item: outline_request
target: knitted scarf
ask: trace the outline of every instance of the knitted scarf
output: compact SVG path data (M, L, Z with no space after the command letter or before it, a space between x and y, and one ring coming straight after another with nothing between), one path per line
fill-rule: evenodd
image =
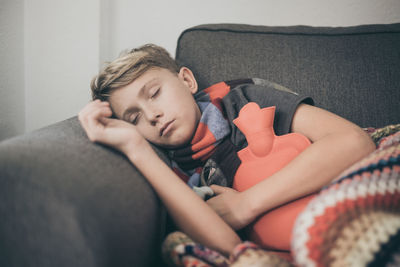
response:
M195 94L194 98L199 107L202 114L193 138L188 146L175 150L169 151L169 156L172 161L172 168L175 173L192 188L200 186L200 175L206 161L220 149L227 147L226 143L229 143L228 137L230 133L230 126L224 114L222 103L222 98L229 93L230 89L245 83L253 83L253 79L242 79L217 83ZM236 157L234 166L230 166L235 170L229 174L233 176L241 161L237 158L236 152L235 155L230 155L231 158Z

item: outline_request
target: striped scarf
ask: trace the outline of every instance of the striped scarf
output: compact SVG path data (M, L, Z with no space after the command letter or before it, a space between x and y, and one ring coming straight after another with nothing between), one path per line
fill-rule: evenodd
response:
M230 90L238 85L246 83L253 83L252 79L243 79L218 83L196 93L194 97L201 111L201 118L193 138L188 146L175 150L169 151L169 156L172 161L172 168L175 173L192 188L200 186L200 175L206 161L215 153L218 148L230 134L230 125L224 114L222 103L222 98L229 93Z

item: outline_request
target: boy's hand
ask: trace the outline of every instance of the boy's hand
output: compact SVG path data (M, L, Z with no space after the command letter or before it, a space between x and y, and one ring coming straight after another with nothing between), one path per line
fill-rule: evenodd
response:
M213 190L216 195L207 201L207 203L226 223L230 225L233 229L238 230L246 226L250 223L256 218L252 216L251 210L243 194L229 187L225 187L217 185L210 185L211 189Z
M146 146L150 147L149 143L137 131L134 125L131 124L122 120L109 118L112 114L112 111L108 102L102 102L98 99L87 104L79 113L78 117L82 126L85 130L90 140L94 142L99 142L108 145L117 149L126 155L135 148Z

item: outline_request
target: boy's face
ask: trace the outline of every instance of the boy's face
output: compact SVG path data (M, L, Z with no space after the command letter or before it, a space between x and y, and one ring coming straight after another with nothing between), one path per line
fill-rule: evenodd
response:
M154 68L147 71L133 82L128 85L114 91L110 96L109 101L117 118L133 123L139 132L145 139L154 144L167 148L175 148L186 144L190 142L199 122L201 115L199 108L192 95L197 91L197 83L191 71L187 68L182 68L178 74L175 74L166 69L160 68Z

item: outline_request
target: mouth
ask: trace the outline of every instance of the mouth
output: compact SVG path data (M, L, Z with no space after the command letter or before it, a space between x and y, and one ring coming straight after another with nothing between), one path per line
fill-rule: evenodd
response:
M172 120L168 122L163 125L160 130L160 136L164 136L165 135L172 129L172 125L174 121L175 120Z

